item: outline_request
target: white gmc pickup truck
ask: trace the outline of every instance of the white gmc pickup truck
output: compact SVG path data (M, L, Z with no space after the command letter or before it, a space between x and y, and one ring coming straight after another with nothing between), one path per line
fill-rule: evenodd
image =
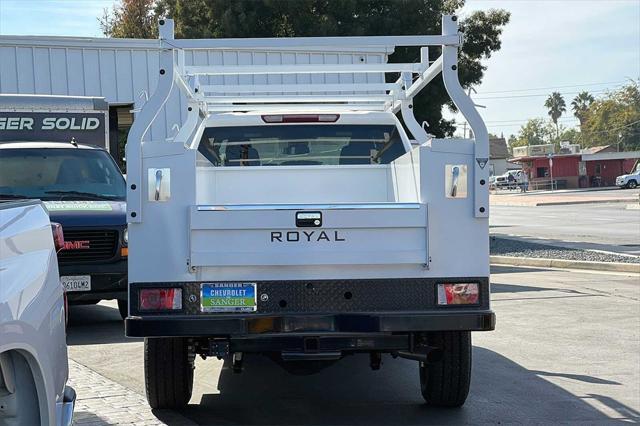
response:
M153 408L178 407L189 403L194 377L194 360L197 355L229 359L235 371L241 371L245 353L263 353L293 372L314 372L352 353L369 353L371 368L379 369L383 353L418 361L422 393L428 405L462 406L468 394L471 372L471 331L494 330L495 317L489 306L488 167L488 137L485 125L457 79L457 53L462 40L455 16L443 16L441 35L423 36L210 40L174 40L172 20L160 20L160 71L158 88L137 116L127 141L127 212L129 231L129 315L125 323L128 336L145 337L145 375L148 401ZM398 46L419 46L421 59L416 63L359 62L329 64L253 65L185 65L183 49L336 51L384 47L389 54ZM471 125L476 140L434 138L414 119L412 98L440 73L450 97ZM174 87L186 97L186 121L172 140L147 140L146 134ZM222 84L212 84L210 77L222 77Z

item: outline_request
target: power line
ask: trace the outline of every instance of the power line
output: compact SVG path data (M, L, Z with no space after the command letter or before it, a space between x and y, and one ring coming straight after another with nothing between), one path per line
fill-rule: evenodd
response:
M547 118L539 117L533 117L535 118L523 119L501 120L486 120L485 123L504 123L523 122L527 122L533 119L547 120L545 119ZM577 121L578 119L574 117L570 116L566 116L558 119L558 121Z
M477 97L473 97L474 100L482 100L505 99L519 98L536 97L548 97L550 93L544 93L542 94L533 94L511 95L497 96L483 97L479 96ZM602 89L598 90L592 91L589 93L603 93L609 91L606 89ZM561 95L571 95L580 93L582 92L562 92Z
M616 128L604 130L596 131L586 131L585 133L591 134L596 133L604 133L616 131L621 130L625 128L630 127L636 124L640 123L640 119L635 121L627 124Z
M525 89L514 89L495 91L482 92L478 93L479 95L505 93L522 92L538 90L548 90L566 88L579 87L592 86L612 84L621 84L627 82L624 80L620 81L616 81L596 83L588 83L572 85L551 86Z

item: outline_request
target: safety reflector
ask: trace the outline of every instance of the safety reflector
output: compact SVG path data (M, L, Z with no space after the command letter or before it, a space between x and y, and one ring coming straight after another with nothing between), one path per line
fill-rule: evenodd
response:
M163 288L161 289L140 289L139 296L139 311L145 311L172 310L182 310L182 288Z
M450 284L437 284L438 305L465 305L478 304L479 300L479 285L476 283L454 283Z

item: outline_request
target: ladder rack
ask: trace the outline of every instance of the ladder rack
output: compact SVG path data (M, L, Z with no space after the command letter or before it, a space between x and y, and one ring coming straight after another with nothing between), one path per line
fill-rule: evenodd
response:
M177 86L187 99L187 118L173 140L193 149L192 139L198 139L209 117L219 113L256 111L319 112L384 111L395 114L400 113L405 125L415 140L424 144L429 137L422 125L418 123L413 114L413 98L441 72L448 95L469 123L475 137L475 189L478 194L490 177L486 166L489 156L488 132L473 103L459 83L457 68L458 50L462 42L456 15L443 15L441 35L344 37L271 38L253 39L174 39L174 22L170 19L159 20L160 74L156 90L137 115L129 134L127 149L128 180L132 183L128 190L128 219L130 223L141 222L141 195L139 190L142 176L140 146L146 133L169 97L172 87ZM185 49L202 49L305 52L366 52L376 48L391 53L399 46L420 46L420 61L413 63L368 63L363 60L358 63L270 65L185 65ZM206 84L202 81L213 76L240 76L292 76L297 75L311 76L322 82L269 84ZM488 217L487 200L475 198L475 217ZM434 61L429 61L429 46L438 46L443 53ZM386 74L401 75L393 83L386 82ZM338 83L326 83L326 75L337 75ZM349 76L350 82L339 81L341 76Z

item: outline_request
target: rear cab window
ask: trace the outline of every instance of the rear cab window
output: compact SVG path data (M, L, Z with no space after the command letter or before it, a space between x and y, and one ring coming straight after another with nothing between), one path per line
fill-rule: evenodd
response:
M271 125L256 126L210 127L204 130L198 149L200 155L212 165L218 167L241 166L285 166L356 165L387 164L405 153L404 145L395 125L347 125L337 124Z

